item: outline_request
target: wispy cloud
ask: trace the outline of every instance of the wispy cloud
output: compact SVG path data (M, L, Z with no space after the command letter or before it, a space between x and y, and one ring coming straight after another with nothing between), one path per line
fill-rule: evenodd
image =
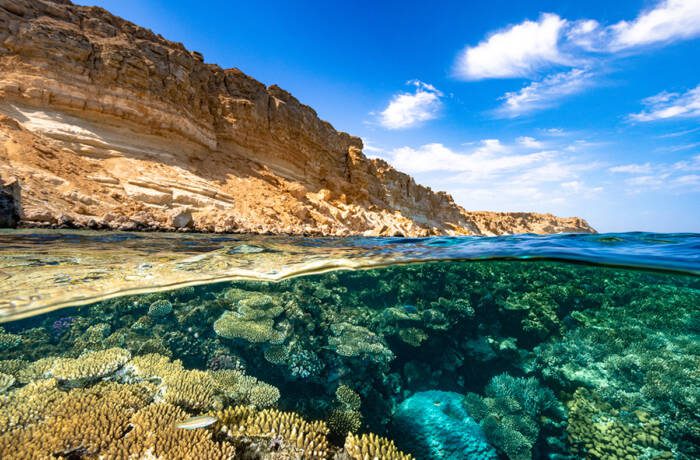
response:
M640 122L647 122L675 118L691 118L700 117L700 85L683 93L667 92L663 92L651 97L644 99L641 103L647 108L639 113L629 115L629 119Z
M498 117L513 118L533 111L556 106L562 99L573 95L594 84L595 79L591 71L580 69L573 69L567 72L563 72L550 75L539 81L532 82L518 91L509 92L500 98L505 102L494 112Z
M692 192L700 192L700 174L695 173L700 171L700 155L696 155L689 159L670 163L651 163L619 165L609 168L609 172L630 176L623 180L628 193L638 193L664 189L677 193Z
M490 35L487 39L473 47L468 47L460 53L455 68L455 72L459 77L469 80L475 80L489 78L506 78L532 76L538 71L553 64L560 64L567 63L568 59L560 51L558 47L558 41L561 30L567 22L555 14L545 14L537 21L526 21Z
M379 115L379 121L382 126L388 129L403 129L413 127L432 119L437 118L441 107L442 92L432 85L416 80L412 80L406 83L415 87L414 92L405 92L394 95L388 105Z
M667 0L659 3L655 7L643 12L634 20L629 22L623 21L611 26L612 38L609 48L613 50L625 49L653 44L670 42L700 36L700 0Z

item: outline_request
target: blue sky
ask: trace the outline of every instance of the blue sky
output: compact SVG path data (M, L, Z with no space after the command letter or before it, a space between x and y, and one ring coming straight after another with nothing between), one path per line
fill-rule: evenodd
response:
M600 231L700 231L700 0L631 1L488 1L470 2L346 1L276 1L256 2L160 0L90 0L77 3L96 4L204 54L205 60L226 67L237 67L266 84L278 84L312 107L336 128L364 138L366 155L381 157L435 190L446 190L466 209L549 212L582 216Z

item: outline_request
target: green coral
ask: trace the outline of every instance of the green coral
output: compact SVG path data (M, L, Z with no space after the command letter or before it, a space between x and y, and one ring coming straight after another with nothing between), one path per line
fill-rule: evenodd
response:
M551 390L545 388L534 378L517 378L504 373L493 378L486 387L484 397L471 393L466 395L463 402L468 414L480 424L490 442L512 460L523 460L532 458L532 449L540 434L541 425L546 418L562 419L564 415L561 405Z
M165 299L160 299L152 303L151 303L148 309L148 315L152 317L158 318L165 317L173 311L173 306L171 302Z

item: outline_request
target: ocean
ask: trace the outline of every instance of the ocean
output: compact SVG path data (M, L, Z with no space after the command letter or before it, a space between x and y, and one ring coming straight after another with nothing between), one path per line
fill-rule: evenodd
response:
M129 458L544 459L700 459L700 234L625 233L582 235L404 238L325 238L165 233L131 233L22 229L0 232L0 458Z

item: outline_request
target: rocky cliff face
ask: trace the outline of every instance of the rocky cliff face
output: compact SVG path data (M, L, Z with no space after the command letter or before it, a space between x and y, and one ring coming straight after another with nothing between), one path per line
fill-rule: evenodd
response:
M454 203L449 195L431 191L382 161L365 158L360 139L338 131L286 91L274 85L267 87L236 69L225 69L204 62L200 54L95 7L81 7L64 0L0 0L0 183L15 183L13 209L23 224L123 229L186 229L206 231L259 232L340 235L355 234L396 235L536 233L593 231L583 219L526 213L469 212Z

